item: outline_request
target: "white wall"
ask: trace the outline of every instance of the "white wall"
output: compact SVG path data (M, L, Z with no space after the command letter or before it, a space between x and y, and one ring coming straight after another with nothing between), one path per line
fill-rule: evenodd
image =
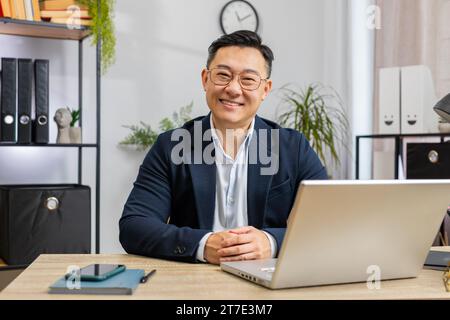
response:
M229 0L194 0L190 1L170 0L116 0L115 18L117 41L117 60L106 76L102 78L101 231L101 252L118 252L122 251L118 238L118 222L124 204L145 154L116 146L130 132L121 126L144 121L156 127L160 119L192 101L194 105L193 116L208 113L200 80L200 73L205 64L209 44L221 34L218 17L222 6ZM274 50L273 79L275 89L290 82L302 85L320 80L345 91L345 60L340 52L345 49L345 45L336 40L335 33L344 31L334 26L342 21L335 16L342 13L342 7L347 1L341 0L337 6L335 0L250 0L258 12L260 19L260 36ZM7 36L0 36L0 56L19 55L50 57L54 75L52 97L53 101L51 113L55 111L57 106L64 103L76 104L76 91L73 98L70 88L76 88L76 44L26 39L20 41ZM94 50L85 44L85 94L84 103L86 108L95 106ZM279 99L274 91L261 107L259 115L274 119ZM66 165L60 172L60 179L74 175ZM11 177L2 170L0 174L0 183ZM86 124L94 130L93 122L95 118L91 116L91 122ZM18 176L14 173L14 179L26 179ZM346 92L340 92L345 101ZM92 176L93 170L85 174ZM53 127L52 138L56 134ZM340 8L336 13L336 6Z
M376 14L373 19L370 17L376 13L374 6L375 0L351 0L350 5L351 17L350 21L351 25L351 54L352 58L351 69L351 102L352 106L354 106L351 119L351 124L353 133L351 141L355 140L356 135L366 135L372 133L373 104L374 52L376 24L378 23ZM371 179L372 161L372 143L371 139L360 139L359 169L360 179ZM355 178L356 161L352 161L348 164L351 169L350 176ZM355 149L356 144L352 146L356 159Z

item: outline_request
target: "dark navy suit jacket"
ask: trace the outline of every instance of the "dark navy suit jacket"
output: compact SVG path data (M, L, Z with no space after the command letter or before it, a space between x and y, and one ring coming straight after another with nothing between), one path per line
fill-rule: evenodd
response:
M180 142L171 140L173 130L161 134L143 161L133 188L124 207L123 213L119 223L120 227L120 241L123 247L128 253L167 259L192 262L196 262L196 251L202 237L212 230L214 216L215 202L216 167L214 163L174 163L171 159L172 149ZM261 175L261 169L270 165L258 156L257 161L248 164L247 203L249 225L267 232L274 236L279 249L284 237L287 221L299 184L302 180L327 179L326 170L304 136L297 131L280 127L275 123L256 116L254 126L255 132L251 141L262 141L267 136L266 155L277 157L279 164L278 171L272 175ZM193 157L213 143L209 135L200 145L192 140L180 154L193 161ZM201 125L202 133L210 128L210 114L187 122L183 127L194 137L194 127ZM279 148L274 148L270 139L270 133L279 128ZM199 148L194 148L195 142ZM265 131L268 135L260 134Z

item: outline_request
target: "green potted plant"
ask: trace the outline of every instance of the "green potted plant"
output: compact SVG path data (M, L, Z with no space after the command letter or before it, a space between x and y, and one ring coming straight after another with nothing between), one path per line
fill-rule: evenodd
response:
M80 110L75 110L68 108L71 113L72 119L71 124L70 122L70 127L75 127L75 124L79 121L80 117Z
M77 127L75 126L78 121L79 121L80 117L80 110L75 110L68 108L71 114L72 118L72 120L70 124L69 133L71 143L80 144L81 144L81 127Z
M349 124L344 110L342 101L338 93L331 87L327 87L321 84L311 84L301 89L295 88L291 85L283 86L280 90L282 97L282 110L278 118L280 125L297 130L304 134L326 167L330 167L325 155L329 154L333 164L340 164L338 153L338 145L348 149L347 145L349 132Z
M144 151L153 145L158 137L159 133L163 132L180 127L186 122L191 119L190 113L192 112L193 102L191 103L181 108L179 112L174 112L172 115L172 119L165 117L159 122L159 126L160 132L155 130L149 125L141 121L139 125L124 125L123 127L130 129L131 133L123 140L118 145L124 145L133 146L140 151Z
M93 35L91 44L96 45L101 38L101 63L102 73L104 74L115 61L115 49L116 41L113 17L115 0L78 0L79 4L87 6L89 15L92 19L92 23L91 27ZM100 4L100 12L99 10L98 1Z

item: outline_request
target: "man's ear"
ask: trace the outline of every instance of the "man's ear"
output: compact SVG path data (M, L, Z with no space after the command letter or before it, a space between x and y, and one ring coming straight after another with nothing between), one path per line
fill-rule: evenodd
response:
M202 83L204 89L206 92L206 87L208 79L208 70L205 68L204 68L201 73Z
M268 79L269 80L265 81L264 90L262 98L263 101L268 95L272 89L272 80Z

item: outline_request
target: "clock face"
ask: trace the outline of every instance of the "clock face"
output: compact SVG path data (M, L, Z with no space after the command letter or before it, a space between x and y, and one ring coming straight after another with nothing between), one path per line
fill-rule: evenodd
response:
M256 32L257 31L259 22L257 13L253 6L249 2L242 0L234 0L227 3L223 8L220 15L220 21L222 30L225 34L229 34L235 31L240 30L248 30Z

